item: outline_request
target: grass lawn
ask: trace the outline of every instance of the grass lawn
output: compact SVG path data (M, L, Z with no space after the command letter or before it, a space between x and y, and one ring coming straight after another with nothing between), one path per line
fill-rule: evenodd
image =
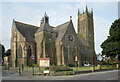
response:
M91 69L90 65L89 67L77 67L77 71L80 71L91 70ZM71 67L70 68L74 70L72 71L76 71L76 67Z
M33 68L33 67L24 67L24 72L31 72L32 74ZM34 71L35 73L38 72L39 72L39 67L34 67ZM41 70L45 69L41 67L40 70Z
M77 67L77 71L82 71L91 70L91 66L85 66L87 67L83 66L81 67ZM109 66L105 65L101 65L101 69L108 69L115 68L115 65L114 67L111 65L107 65ZM69 67L71 68L75 71L76 71L76 67ZM97 66L95 66L95 70L97 70Z
M33 67L24 67L23 73L28 74L32 74L33 70ZM39 71L39 67L34 67L34 73L40 72ZM12 70L17 71L19 71L19 67L12 67ZM45 68L40 68L40 70L43 70ZM22 68L21 67L21 69L22 69Z
M84 71L91 70L91 66L85 66L87 67L83 66L81 67L77 67L77 71ZM28 74L32 74L33 70L33 68L31 67L24 67L24 69L23 73ZM105 65L100 66L103 68L101 69L106 69L115 68L115 65L114 67L111 65L107 65L109 66ZM38 73L39 71L39 67L34 67L34 73ZM19 70L19 67L14 67L13 66L14 70ZM70 68L74 70L72 71L76 71L76 67L71 67ZM40 69L41 71L45 69L43 68L42 66ZM95 70L97 70L97 66L95 66ZM73 72L71 71L63 71L66 72Z
M115 66L109 65L102 65L102 69L106 69L117 68Z

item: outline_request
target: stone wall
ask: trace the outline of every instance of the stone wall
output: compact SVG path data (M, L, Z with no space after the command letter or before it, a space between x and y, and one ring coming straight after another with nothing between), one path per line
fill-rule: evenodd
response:
M40 32L35 34L36 47L37 60L37 65L39 63L39 59L43 53L43 32Z
M55 42L56 34L54 33L43 31L40 32L35 34L35 38L37 51L37 62L39 65L39 58L50 58L51 64L54 63L55 63L55 54L56 56L55 50L56 52L55 47Z
M11 44L11 57L12 61L11 59L11 65L15 67L15 66L19 66L19 61L18 57L19 51L19 47L21 47L22 51L21 55L22 53L21 64L24 64L22 65L27 66L27 62L28 52L28 47L32 47L31 48L32 53L30 54L34 54L36 57L36 51L35 53L36 49L35 51L36 47L34 42L26 42L24 37L20 34L14 26L12 28ZM30 56L29 59L31 59ZM30 61L29 63L31 63Z
M62 40L58 42L56 42L56 49L57 53L56 51L57 57L58 66L59 65L64 64L68 66L70 64L75 64L75 58L76 54L78 57L78 61L81 66L81 60L80 62L81 58L81 54L79 53L80 51L80 45L79 47L80 43L77 37L77 35L75 31L72 23L70 23L64 36ZM73 40L69 40L69 36L70 38L72 35Z

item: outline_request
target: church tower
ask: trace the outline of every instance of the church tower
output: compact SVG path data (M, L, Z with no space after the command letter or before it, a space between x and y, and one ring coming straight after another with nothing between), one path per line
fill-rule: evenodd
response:
M94 30L93 17L93 11L91 8L91 12L88 12L88 9L86 4L86 8L84 13L84 10L83 13L80 13L78 8L78 27L77 31L79 32L77 32L79 36L83 38L88 46L90 47L90 49L94 50Z

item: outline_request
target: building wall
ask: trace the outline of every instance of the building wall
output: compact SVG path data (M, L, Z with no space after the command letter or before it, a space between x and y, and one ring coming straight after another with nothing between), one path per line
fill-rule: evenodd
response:
M55 64L60 65L61 65L61 42L59 41L57 42L56 43L56 59L57 63Z
M39 58L46 58L50 57L51 64L54 63L55 59L55 54L56 56L55 49L55 42L56 34L54 33L49 32L45 31L41 31L41 32L35 34L35 38L37 51L37 62L39 65Z
M43 32L40 32L35 34L36 47L37 60L37 63L39 63L39 58L42 56L43 52Z
M79 46L81 43L79 41L76 33L73 26L72 21L71 22L68 27L66 32L62 40L58 42L56 42L57 44L56 48L57 50L57 57L58 55L60 62L59 60L59 64L63 64L67 65L71 64L75 64L75 57L77 54L79 64L81 65L81 60L80 62L81 56L80 52L79 54L80 48L80 46ZM71 36L72 39L70 39Z
M36 52L35 48L36 49L35 43L33 42L29 42L25 41L25 39L17 30L14 26L13 24L12 30L11 43L11 60L12 58L11 63L12 61L11 65L15 67L15 66L19 66L19 62L20 64L18 56L19 52L19 47L21 46L22 51L20 52L22 52L21 55L22 53L21 64L23 64L25 66L27 66L28 54L28 48L30 45L32 53L30 54L34 54L36 56L35 50ZM31 59L29 56L29 62L31 65L32 61L30 61Z
M91 13L87 13L79 14L78 17L78 34L76 34L71 20L66 32L63 37L62 40L58 41L56 41L57 35L56 37L56 33L51 32L47 31L46 30L35 33L35 42L27 41L26 41L25 37L22 36L15 27L14 22L13 23L12 29L11 44L11 56L12 66L19 66L18 52L19 47L21 46L22 52L21 64L22 64L25 66L30 66L32 65L32 61L30 56L27 56L30 54L29 51L30 50L31 50L31 55L34 54L35 56L35 63L39 64L39 58L50 58L51 65L52 64L60 65L63 64L67 65L71 64L75 64L75 58L76 54L78 58L78 63L80 67L82 65L86 62L84 61L88 61L91 63L95 54L94 47L94 33L93 20L93 16L92 11ZM78 37L83 38L85 41L87 45L87 46L81 43Z

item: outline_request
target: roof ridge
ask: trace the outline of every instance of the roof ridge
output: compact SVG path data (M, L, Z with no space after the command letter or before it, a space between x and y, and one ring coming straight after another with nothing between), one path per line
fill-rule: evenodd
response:
M55 27L59 27L66 24L70 22L71 21L68 21L64 23L57 26Z
M34 25L28 24L22 22L16 21L13 22L17 23L30 26L33 28L39 28L39 27Z
M56 32L52 29L54 28L52 27L48 24L42 24L38 30L37 29L36 33L44 30L44 31L47 30L45 31Z

